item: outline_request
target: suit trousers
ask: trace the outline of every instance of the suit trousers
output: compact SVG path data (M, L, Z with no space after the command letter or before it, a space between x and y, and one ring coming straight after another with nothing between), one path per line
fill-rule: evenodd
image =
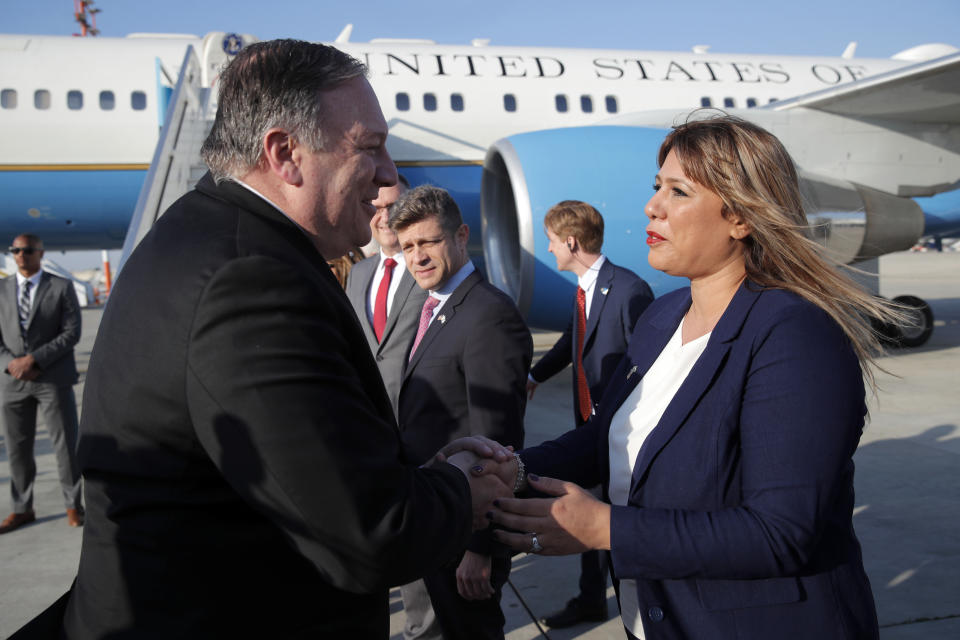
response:
M403 634L404 640L442 640L443 636L424 581L421 579L401 586L400 591L404 608L405 620Z
M491 569L491 584L495 592L488 600L466 600L459 595L456 580L456 566L448 567L424 577L424 580L445 640L503 640L505 619L500 606L502 588L508 579L511 567L511 558L493 557Z
M606 594L608 570L607 553L596 550L591 550L581 554L581 572L579 582L580 591L578 599L583 606L591 608L599 609L605 606L607 598ZM589 491L595 498L602 499L602 488L598 486Z
M2 417L9 460L11 483L11 494L14 512L22 513L32 509L36 466L34 456L38 408L49 432L50 442L56 456L59 476L66 508L81 508L81 477L76 458L78 434L78 421L76 403L72 385L61 386L50 383L26 381L11 379L5 385L2 392Z

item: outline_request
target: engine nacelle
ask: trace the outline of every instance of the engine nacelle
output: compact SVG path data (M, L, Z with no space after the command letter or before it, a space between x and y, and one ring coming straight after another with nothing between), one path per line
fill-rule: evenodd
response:
M651 195L657 168L656 155L669 130L629 126L595 126L540 131L516 135L493 143L484 162L481 195L482 240L488 280L511 295L534 328L564 329L570 317L570 306L577 280L572 272L558 272L543 229L543 218L551 206L564 199L586 200L602 213L605 223L603 252L615 263L630 269L648 282L657 296L688 284L686 279L669 276L648 266L644 206ZM911 247L923 230L923 214L914 201L812 174L802 174L801 187L815 235L837 260L845 263Z

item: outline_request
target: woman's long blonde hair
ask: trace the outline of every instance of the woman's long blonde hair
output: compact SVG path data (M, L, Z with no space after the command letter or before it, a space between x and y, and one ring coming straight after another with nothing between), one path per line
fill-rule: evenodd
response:
M826 257L822 246L812 240L803 206L796 169L787 151L776 137L760 127L737 117L723 115L688 121L674 128L661 145L657 160L661 167L670 151L674 151L685 175L714 192L723 200L723 216L738 216L749 225L751 233L743 242L747 278L765 288L778 288L793 292L821 308L837 322L848 337L871 387L875 390L875 357L882 352L878 334L871 324L871 317L882 323L904 323L906 316L896 305L874 296L838 270L839 265Z

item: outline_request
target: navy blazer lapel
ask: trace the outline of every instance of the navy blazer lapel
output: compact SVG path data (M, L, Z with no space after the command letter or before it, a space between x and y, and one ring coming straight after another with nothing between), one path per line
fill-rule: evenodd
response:
M651 432L642 446L633 469L631 492L637 488L656 455L670 440L676 431L681 427L724 363L733 341L739 334L750 310L761 291L745 282L740 287L712 332L705 349L667 407L657 425ZM683 314L689 306L689 296L688 302L677 317L672 329L666 337L667 341L673 335ZM654 355L651 365L662 350L662 346Z
M475 270L457 287L440 310L438 315L434 318L413 355L410 359L404 373L405 379L415 367L428 349L430 344L443 329L448 324L453 320L459 306L463 301L467 294L481 279L479 272Z
M584 349L586 352L588 342L591 340L597 328L601 314L613 281L614 270L608 258L600 268L592 296L590 313L587 319L584 340Z

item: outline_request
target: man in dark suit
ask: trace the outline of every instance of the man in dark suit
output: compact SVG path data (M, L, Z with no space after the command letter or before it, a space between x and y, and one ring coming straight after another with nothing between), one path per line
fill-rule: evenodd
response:
M79 455L85 478L88 517L77 579L66 608L66 637L284 638L301 637L385 638L389 635L388 587L410 581L458 557L494 496L510 492L502 484L468 474L477 459L464 450L424 469L404 455L389 401L357 318L325 260L368 242L378 189L396 182L396 170L384 147L388 130L362 64L330 46L287 40L255 43L243 49L220 77L219 111L202 153L212 172L166 211L125 264L103 316L86 380Z
M56 457L69 527L80 527L83 523L80 470L75 457L78 432L77 408L72 387L78 380L73 350L81 334L81 316L77 297L71 281L42 271L43 243L36 235L24 234L16 237L10 249L18 268L15 277L4 278L0 294L0 358L5 376L2 385L2 416L9 459L13 511L0 525L0 535L34 521L33 492L36 473L34 446L38 407L48 429Z
M544 219L545 231L549 240L549 250L556 257L558 270L576 273L578 281L571 320L561 337L530 371L527 387L532 399L537 385L573 363L574 418L576 426L584 424L594 412L610 379L610 375L627 349L629 339L638 318L654 297L647 283L631 271L615 265L601 253L604 228L603 218L595 208L581 201L562 201L549 210ZM607 566L605 555L597 551L587 551L581 555L580 593L561 610L546 617L543 622L553 628L563 628L585 621L604 621L607 616L606 598Z
M380 188L378 198L373 203L378 209L370 223L372 234L380 248L379 253L354 264L347 281L346 292L363 328L369 347L376 361L395 412L406 358L411 340L416 331L421 308L428 294L417 285L411 274L407 271L397 237L388 224L389 211L395 202L409 187L402 176L398 176L398 184Z
M390 226L396 231L408 268L420 287L430 293L420 312L417 332L411 345L400 392L398 417L403 441L414 461L424 461L443 444L461 436L481 435L518 448L522 446L526 375L532 356L532 338L515 304L508 296L483 280L466 254L469 229L463 222L458 206L445 190L423 185L404 194L390 214ZM492 541L490 532L475 533L459 562L426 575L424 582L445 640L472 638L503 638L504 617L499 605L501 589L510 572L510 551Z

